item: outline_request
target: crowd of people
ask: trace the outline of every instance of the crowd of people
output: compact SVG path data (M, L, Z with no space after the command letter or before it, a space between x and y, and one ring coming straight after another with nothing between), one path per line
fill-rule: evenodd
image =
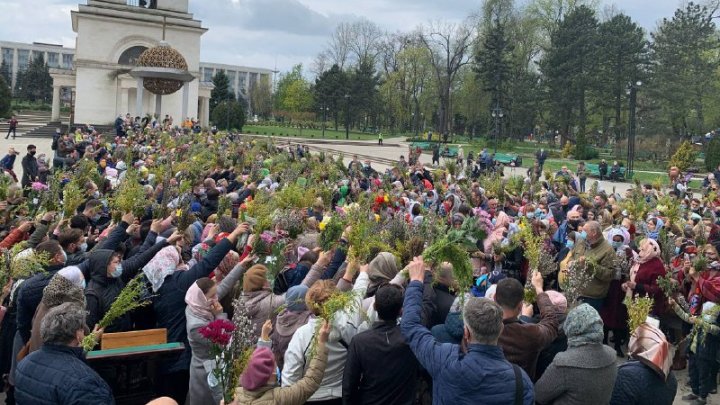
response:
M561 172L549 178L531 172L517 181L491 172L472 177L470 165L458 175L425 167L427 156L414 153L383 173L355 156L348 165L299 145L279 144L233 134L196 132L119 118L117 135L100 134L88 127L56 137L41 176L33 146L27 148L20 185L7 165L0 184L0 244L5 260L0 331L0 365L8 404L112 404L113 375L88 365L82 343L85 336L165 327L169 342L181 342L186 350L162 360L155 388L159 403L219 404L224 398L213 377L211 344L200 331L214 320L232 319L238 304L246 310L256 346L237 380L233 403L240 404L623 404L672 404L680 384L672 371L689 367L689 392L682 399L703 405L716 390L720 351L720 256L720 205L715 178L708 179L705 195L691 196L686 188L639 185L621 196L592 184L586 191L584 172ZM332 217L350 218L363 204L384 238L400 223L408 239L392 240L363 258L354 222L346 223L329 246L322 242ZM294 187L314 192L312 202L290 210L301 217L299 229L271 215L269 227L247 207L288 197L282 191ZM69 197L52 186L53 179L66 187L89 161L98 180L81 183L82 202L70 216L42 208L43 192L67 205ZM140 277L152 304L122 315L103 328L98 325L129 282ZM112 212L113 202L127 181L139 181L144 193L143 212ZM462 260L432 260L429 250L446 235L462 235ZM653 298L647 319L630 331L632 298ZM275 253L257 247L267 235L284 240L282 271L272 271ZM328 319L322 307L339 291L351 291L352 301ZM21 274L12 267L30 253L47 259L39 271ZM470 284L460 271L464 259L471 265ZM531 266L528 251L539 249L539 265ZM547 154L542 150L535 165L542 169ZM522 235L531 235L538 246L529 246Z

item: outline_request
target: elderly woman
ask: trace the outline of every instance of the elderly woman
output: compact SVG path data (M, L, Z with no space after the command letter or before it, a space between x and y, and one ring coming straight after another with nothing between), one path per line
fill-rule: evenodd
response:
M277 367L282 370L284 363L284 355L294 334L299 328L307 323L311 313L308 309L304 299L309 288L304 285L299 285L289 288L285 295L286 307L277 317L276 322L271 335L272 343L272 349Z
M652 239L644 239L640 244L640 250L630 270L630 280L625 282L622 287L628 297L636 295L641 295L648 296L654 299L653 308L651 314L658 318L666 313L667 308L665 304L666 300L663 292L658 285L658 279L664 276L666 272L663 262L659 257L661 253L660 247L656 241Z
M616 264L615 273L611 281L607 296L603 306L599 312L604 324L604 336L603 343L607 343L610 330L612 331L616 353L618 357L625 357L621 347L627 339L627 309L623 302L625 295L622 286L628 277L628 267L624 263L632 262L633 258L633 251L628 245L630 241L629 233L623 227L614 227L607 232L606 238L615 251L618 257Z
M535 385L535 399L539 404L584 405L606 405L610 400L617 372L613 350L602 344L603 334L603 325L600 317L596 310L587 304L581 304L569 313L563 326L568 342L568 347L567 351L557 354L553 361Z
M611 405L672 405L677 391L677 381L671 369L672 362L670 345L662 332L657 328L648 324L643 324L635 330L630 339L629 348L631 360L620 366L610 402Z

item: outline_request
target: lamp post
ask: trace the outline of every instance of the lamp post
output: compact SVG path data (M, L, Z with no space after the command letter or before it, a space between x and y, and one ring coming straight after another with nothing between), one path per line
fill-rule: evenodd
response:
M498 145L500 128L500 120L504 117L504 113L498 102L495 109L493 109L491 114L494 120L495 124L495 138L494 153L497 153L497 149Z
M326 124L327 116L327 112L329 111L329 107L325 106L323 107L322 108L323 112L323 116L322 135L323 140L325 137Z
M350 96L349 94L345 94L346 106L346 126L345 124L346 130L346 140L349 140L349 131L350 119L349 115L350 107Z
M633 177L634 173L635 146L636 128L637 91L642 86L642 82L639 80L629 85L629 125L627 153L627 159L626 176L629 180Z

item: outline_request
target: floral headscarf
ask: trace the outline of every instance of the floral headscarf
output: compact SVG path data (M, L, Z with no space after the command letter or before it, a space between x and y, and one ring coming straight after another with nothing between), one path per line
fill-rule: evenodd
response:
M656 372L666 381L668 377L672 363L673 351L663 332L654 326L644 323L638 327L630 337L629 347L630 356L644 364Z
M186 266L180 266L180 254L175 246L167 246L158 252L149 263L143 267L143 271L147 279L152 285L153 292L157 292L162 286L166 277L178 270L186 270Z
M655 240L649 239L644 239L640 245L640 250L630 270L630 275L631 281L635 282L635 278L640 266L659 256L661 252L660 248L658 244Z
M603 331L603 323L598 313L594 308L587 304L582 304L569 312L565 322L562 327L568 339L568 346L574 347L602 342L604 336Z

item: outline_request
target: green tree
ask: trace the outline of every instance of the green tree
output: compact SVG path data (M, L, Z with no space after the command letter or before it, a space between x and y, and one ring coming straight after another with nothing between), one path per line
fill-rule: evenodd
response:
M241 132L246 120L246 114L241 103L235 100L226 99L216 106L215 107L211 114L211 121L218 129L225 130L233 129Z
M559 125L564 145L571 133L585 135L587 120L588 92L592 87L596 78L597 34L598 21L593 10L585 6L580 6L573 9L567 14L551 37L551 45L541 61L540 65L547 88L547 95L554 121ZM577 145L576 156L584 160L585 145Z
M236 100L230 86L229 79L224 70L218 70L212 79L214 87L211 92L210 105L210 111L211 117L216 107L224 101L229 100Z
M600 106L613 111L616 142L620 140L620 136L625 126L622 117L622 113L627 105L626 94L628 83L633 83L642 77L642 66L647 60L648 43L645 39L645 32L630 17L623 14L619 14L599 25L599 35L602 39L599 43L598 55L599 67L597 94Z
M330 69L324 72L315 80L314 93L314 97L316 104L316 108L321 111L322 108L329 108L328 113L333 117L334 121L335 130L338 130L338 121L339 113L344 110L344 97L348 90L348 75L335 63Z
M482 44L476 52L474 69L483 84L485 90L491 93L492 97L488 106L488 115L490 110L499 107L507 108L508 98L508 89L511 76L513 60L512 56L513 48L506 30L506 25L509 21L512 10L512 1L502 1L487 2L486 15L486 28Z
M45 63L43 54L38 54L35 58L31 60L26 70L18 75L16 89L17 87L17 96L22 99L35 102L50 102L52 94L52 78L49 73L49 66Z
M6 118L9 117L11 110L11 104L12 94L9 86L2 75L0 75L0 117Z
M11 86L12 80L11 68L10 67L6 62L4 59L0 64L0 76L2 76L8 86Z
M311 110L313 100L311 90L308 82L303 79L300 79L289 83L285 91L285 97L283 100L281 105L283 110L293 113L307 112L307 111Z
M693 166L698 154L693 148L689 141L684 141L680 145L675 153L671 158L669 165L669 167L679 167L680 171L684 171Z
M715 171L720 163L720 137L715 136L709 143L705 152L705 168L710 172Z
M363 131L370 125L376 126L377 120L377 109L378 89L380 82L380 78L372 64L363 60L351 75L349 79L351 111L351 118L358 126L362 125Z
M302 63L294 66L290 71L280 75L277 83L277 87L274 96L273 105L275 110L284 110L284 104L287 98L288 89L293 82L304 80L302 72Z
M664 18L652 36L654 42L652 46L652 78L649 88L651 95L658 100L662 111L661 117L666 120L675 135L684 136L704 130L704 105L703 100L706 95L713 92L717 62L717 50L720 45L712 13L706 7L691 2L683 9L678 9L671 19Z
M253 113L263 117L268 117L272 111L272 91L269 76L262 76L259 82L251 86L249 92L249 97L252 107Z

